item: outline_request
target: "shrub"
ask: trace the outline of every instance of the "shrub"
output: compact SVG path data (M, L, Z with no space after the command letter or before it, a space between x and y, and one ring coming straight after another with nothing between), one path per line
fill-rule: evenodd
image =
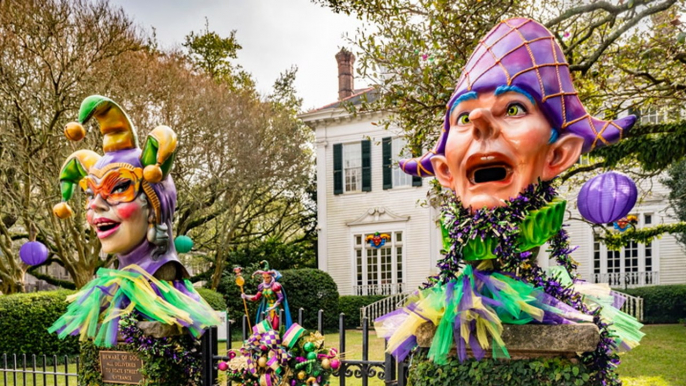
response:
M0 296L0 331L4 331L0 343L0 353L16 354L57 355L71 355L79 353L78 337L68 337L63 340L58 338L57 334L50 334L47 330L66 310L67 306L66 297L74 291L61 290Z
M281 281L287 293L289 305L294 320L296 322L299 308L303 308L303 327L313 331L317 327L318 310L322 309L324 311L323 320L325 328L335 328L338 326L339 304L339 295L336 284L329 274L321 270L308 268L309 269L286 270L281 272L283 275Z
M360 296L349 295L339 297L339 312L346 314L346 328L356 327L360 326L361 308L387 297L384 295L374 295ZM371 327L373 321L369 321Z
M448 363L444 365L438 365L427 359L426 355L422 353L413 358L409 371L408 383L414 386L455 385L485 386L498 385L519 386L530 385L553 386L576 386L589 384L590 374L586 367L582 363L574 364L569 359L553 358L503 361L498 359L468 360L461 364L456 357L448 358Z
M221 294L217 292L210 289L204 288L195 288L199 294L214 310L223 311L227 310L227 306L226 302Z
M686 285L666 285L662 286L655 286L630 289L621 291L633 296L637 296L644 299L644 323L650 324L653 323L678 323L680 319L686 318Z
M334 328L338 326L338 293L336 284L328 273L315 269L281 270L282 277L279 282L284 286L293 320L297 322L298 309L303 307L303 327L312 330L317 328L317 313L319 309L324 309L324 328ZM229 318L235 320L239 325L243 315L245 315L244 305L240 295L240 289L235 283L235 276L232 271L221 280L218 290L224 297L228 306ZM253 295L262 279L259 275L251 279L251 275L257 267L253 266L245 269L243 273L245 279L244 292ZM259 302L247 302L250 314L251 322L255 320L255 315Z

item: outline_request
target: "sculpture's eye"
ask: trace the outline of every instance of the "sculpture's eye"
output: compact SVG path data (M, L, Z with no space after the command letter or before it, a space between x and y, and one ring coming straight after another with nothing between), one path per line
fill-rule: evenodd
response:
M469 114L470 113L463 113L459 115L457 119L457 124L460 125L465 125L470 123Z
M120 194L125 192L128 190L132 183L131 181L126 181L118 184L114 188L111 193L114 194Z
M89 188L84 191L86 192L84 192L88 200L92 200L94 198L94 194L92 190Z
M525 108L519 103L513 103L508 106L507 112L507 116L521 116L526 114L527 112Z

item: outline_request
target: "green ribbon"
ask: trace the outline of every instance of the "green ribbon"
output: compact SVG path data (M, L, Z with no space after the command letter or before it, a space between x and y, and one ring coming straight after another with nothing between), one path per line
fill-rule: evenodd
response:
M518 225L519 231L519 236L516 244L517 252L523 252L541 246L561 230L566 206L566 200L556 199L547 205L539 210L531 211L522 222ZM498 244L499 240L490 236L483 239L478 238L469 240L463 248L464 261L473 261L495 259L498 257L492 252ZM449 249L454 240L451 239L445 225L441 221L441 227L444 249Z

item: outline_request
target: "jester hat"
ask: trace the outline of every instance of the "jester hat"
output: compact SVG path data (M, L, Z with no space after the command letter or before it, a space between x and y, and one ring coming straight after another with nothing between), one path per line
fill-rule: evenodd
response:
M560 134L571 133L581 137L584 141L582 153L587 153L596 148L612 144L620 140L625 130L629 130L636 121L636 117L631 115L612 121L606 121L594 118L584 108L573 85L568 64L553 34L542 25L530 19L522 18L511 18L496 25L478 44L463 70L453 95L448 104L442 132L435 148L420 157L400 161L400 166L403 171L409 174L422 177L435 175L430 160L436 154L444 155L450 128L449 118L450 108L458 98L469 92L492 92L502 85L524 90L531 95L553 128L558 130Z
M59 176L62 202L54 206L53 211L57 217L64 219L72 215L72 210L66 202L72 198L76 184L85 187L84 178L90 175L100 178L110 171L117 169L124 172L133 179L140 181L142 189L154 211L156 224L170 224L176 203L176 190L170 174L177 145L177 137L170 127L164 126L157 126L148 136L142 150L138 146L136 130L128 116L119 105L107 97L93 95L85 99L80 106L78 122L68 123L65 132L67 139L78 141L85 137L86 132L83 126L92 118L96 119L103 137L104 157L90 150L79 150L70 155L63 165Z

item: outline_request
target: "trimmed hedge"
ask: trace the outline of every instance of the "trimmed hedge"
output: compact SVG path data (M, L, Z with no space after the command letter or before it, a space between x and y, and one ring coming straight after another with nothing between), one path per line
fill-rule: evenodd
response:
M339 312L346 314L346 328L352 328L360 326L361 308L387 297L384 295L372 295L362 296L348 295L339 297ZM369 321L371 327L373 321Z
M0 296L0 329L3 333L0 343L0 353L16 354L57 355L71 355L79 353L79 345L77 337L68 337L63 340L58 338L56 334L50 334L47 330L66 310L67 306L66 297L74 292L69 290L58 290Z
M282 278L278 281L284 286L293 320L297 322L298 309L303 307L303 326L309 330L317 329L317 313L319 309L324 310L324 328L336 328L338 324L339 304L338 300L339 296L336 284L328 273L316 269L281 270ZM218 288L218 292L222 294L228 306L229 318L235 320L239 327L245 311L243 302L240 296L240 289L235 283L235 275L227 270ZM256 266L245 268L243 275L245 279L244 291L248 294L255 294L257 287L262 280L261 276L250 277ZM251 318L251 324L254 320L258 302L251 302L247 302Z
M339 308L339 295L336 284L329 274L318 269L306 268L307 269L287 270L281 272L283 276L280 281L283 285L287 293L289 305L292 315L294 321L297 321L298 309L303 307L303 326L309 330L315 330L317 327L318 313L319 309L324 310L323 318L324 328L335 328L338 326Z
M620 291L630 295L640 297L644 299L644 323L648 324L663 323L678 323L686 318L686 285L664 285L662 286L653 286L622 290Z
M526 360L517 360L503 361L498 359L468 360L461 364L456 357L448 358L448 363L444 365L438 365L427 359L425 353L420 353L413 358L409 369L408 384L416 386L453 385L488 386L498 385L517 386L527 386L531 385L544 386L582 386L590 384L591 375L586 367L580 363L576 364L567 359L555 358L546 358Z
M220 311L224 311L228 308L226 302L221 294L217 292L207 288L195 288L199 294L214 310Z

